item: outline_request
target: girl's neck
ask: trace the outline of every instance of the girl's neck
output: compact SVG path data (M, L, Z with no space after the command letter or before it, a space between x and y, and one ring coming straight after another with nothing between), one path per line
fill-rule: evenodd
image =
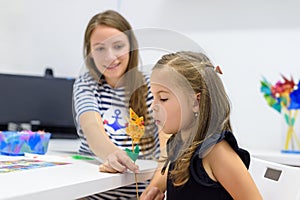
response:
M194 136L196 129L195 131L196 127L193 125L195 125L194 122L193 123L190 127L180 130L178 133L180 133L180 134L182 141L188 141L190 137L194 137L195 135Z
M180 132L180 136L182 141L187 141L191 134L191 130L181 130Z

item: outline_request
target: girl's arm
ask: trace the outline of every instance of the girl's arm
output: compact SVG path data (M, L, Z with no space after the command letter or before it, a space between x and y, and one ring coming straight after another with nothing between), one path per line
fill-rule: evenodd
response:
M166 190L166 185L167 175L168 171L166 170L164 175L161 175L161 172L159 168L155 173L150 183L146 189L142 194L140 198L140 200L160 200L164 199L164 194Z
M222 141L215 145L209 153L203 160L204 166L208 167L208 173L212 179L214 179L220 183L229 193L234 199L239 200L262 200L262 197L251 176L246 167L240 158L237 154L226 141Z
M160 200L164 199L164 194L166 190L166 186L167 180L168 169L166 169L164 175L161 174L161 170L164 165L164 163L158 163L158 166L154 175L150 183L146 189L143 193L140 198L140 200ZM160 144L161 156L160 154L161 159L165 159L167 155L166 146L167 140L169 139L169 135L166 134L162 132L160 132L159 135Z
M88 111L81 114L79 118L79 122L83 132L86 138L90 148L95 155L101 159L104 163L100 167L100 171L113 172L111 173L118 172L123 172L128 169L135 172L138 172L138 166L134 164L134 162L128 157L126 153L116 146L109 138L105 131L100 114L94 111Z

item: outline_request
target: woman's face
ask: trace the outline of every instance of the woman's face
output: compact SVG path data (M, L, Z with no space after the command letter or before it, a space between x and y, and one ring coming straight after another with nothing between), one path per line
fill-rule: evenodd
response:
M154 118L156 123L163 132L169 134L174 134L179 131L183 131L189 128L194 121L195 120L192 99L188 97L187 93L183 92L183 88L179 88L176 84L169 71L161 70L162 69L157 69L152 72L150 84L151 84L151 91L154 97L153 102L151 106L153 111Z
M120 78L125 72L128 66L129 58L130 44L127 36L122 32L114 28L102 25L98 25L95 29L91 35L90 40L91 51L91 55L97 68L104 76L106 80L111 86L115 86L117 82Z

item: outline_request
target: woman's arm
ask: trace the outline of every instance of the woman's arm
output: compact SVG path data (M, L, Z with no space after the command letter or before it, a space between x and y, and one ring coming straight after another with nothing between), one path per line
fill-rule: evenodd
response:
M124 151L123 151L112 142L105 131L103 120L98 112L99 108L98 102L95 96L92 88L97 84L89 75L86 74L79 77L75 82L73 88L73 98L74 104L73 104L76 117L76 121L80 126L86 139L89 146L93 153L104 162L100 167L100 171L111 172L123 172L129 169L136 172L138 171L138 167L131 160Z
M203 160L204 166L208 166L208 173L211 177L211 178L216 180L221 183L221 184L229 193L234 199L239 200L262 200L262 196L260 194L258 189L246 167L240 158L237 154L226 141L221 141L220 143L216 144L208 155Z
M79 122L82 130L86 138L90 148L95 155L101 159L104 163L100 166L100 170L102 171L114 173L115 172L123 172L128 169L135 172L138 172L138 166L134 164L134 162L128 157L126 153L116 146L109 138L105 131L100 114L94 111L88 111L81 114L79 118Z

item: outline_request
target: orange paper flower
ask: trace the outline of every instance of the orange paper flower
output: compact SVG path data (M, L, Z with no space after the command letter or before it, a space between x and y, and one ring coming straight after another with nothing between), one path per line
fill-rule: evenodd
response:
M126 129L126 134L127 134L132 138L133 142L134 143L138 143L141 138L144 134L145 130L144 124L144 120L143 116L141 117L139 117L130 107L130 117L128 125Z

